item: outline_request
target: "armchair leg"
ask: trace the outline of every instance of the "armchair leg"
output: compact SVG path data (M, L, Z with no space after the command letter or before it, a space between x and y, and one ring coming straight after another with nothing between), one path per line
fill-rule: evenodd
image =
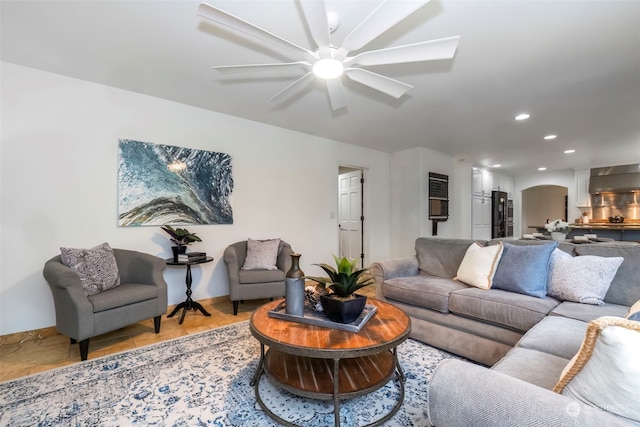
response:
M70 343L73 345L77 343L77 342L74 338L70 338Z
M239 301L232 301L233 305L233 314L237 316L239 304Z
M161 316L158 316L154 317L154 329L156 334L158 334L160 331L161 320Z
M83 361L87 360L88 355L89 343L90 338L86 338L88 339L82 340L79 343L81 357L81 361Z

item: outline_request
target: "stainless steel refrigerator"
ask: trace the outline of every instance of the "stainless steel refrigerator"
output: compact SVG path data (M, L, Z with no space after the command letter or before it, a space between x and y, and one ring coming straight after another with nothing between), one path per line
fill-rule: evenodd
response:
M508 204L508 193L499 191L492 191L492 229L491 238L500 238L508 236L508 213L509 209ZM511 222L511 236L513 233L513 227Z

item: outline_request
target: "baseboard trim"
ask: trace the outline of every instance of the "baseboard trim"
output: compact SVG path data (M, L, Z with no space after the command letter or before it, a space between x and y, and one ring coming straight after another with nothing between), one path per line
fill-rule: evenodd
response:
M55 326L51 326L43 328L25 331L4 335L0 335L0 346L4 346L13 345L33 339L41 339L58 334ZM230 295L226 295L222 296L199 300L201 304L214 304L227 303L231 304ZM167 313L170 313L177 304L175 304L168 307Z

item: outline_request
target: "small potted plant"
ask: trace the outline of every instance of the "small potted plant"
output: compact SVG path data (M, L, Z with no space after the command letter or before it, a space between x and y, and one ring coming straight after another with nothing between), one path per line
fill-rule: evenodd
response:
M339 258L333 255L338 270L326 264L316 264L324 270L329 277L317 277L307 276L307 278L323 285L328 294L319 296L324 313L331 321L342 323L351 323L357 319L364 309L366 301L366 297L361 295L355 294L356 291L375 282L374 278L368 274L368 269L356 269L357 259L350 260L346 257Z
M201 238L195 233L190 233L187 229L179 228L174 228L170 225L166 224L160 228L164 229L163 230L171 236L170 240L177 245L172 247L174 262L178 262L178 255L186 252L186 246L194 242L202 242Z

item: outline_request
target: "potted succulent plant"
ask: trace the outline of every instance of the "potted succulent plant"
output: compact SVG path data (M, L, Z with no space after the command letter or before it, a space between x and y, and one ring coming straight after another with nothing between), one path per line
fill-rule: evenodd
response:
M319 296L325 314L330 320L341 323L351 323L357 319L364 309L366 301L366 297L361 295L355 294L356 291L375 282L374 278L368 274L368 269L356 269L357 259L350 260L346 257L339 258L333 255L336 264L337 270L331 266L322 263L317 265L323 269L329 277L317 277L307 276L307 278L323 285L328 294Z
M194 242L202 242L201 238L195 233L190 233L187 229L179 228L174 228L170 225L166 224L160 228L164 229L163 230L171 236L170 240L177 245L172 247L174 262L177 262L179 254L186 252L186 246Z

